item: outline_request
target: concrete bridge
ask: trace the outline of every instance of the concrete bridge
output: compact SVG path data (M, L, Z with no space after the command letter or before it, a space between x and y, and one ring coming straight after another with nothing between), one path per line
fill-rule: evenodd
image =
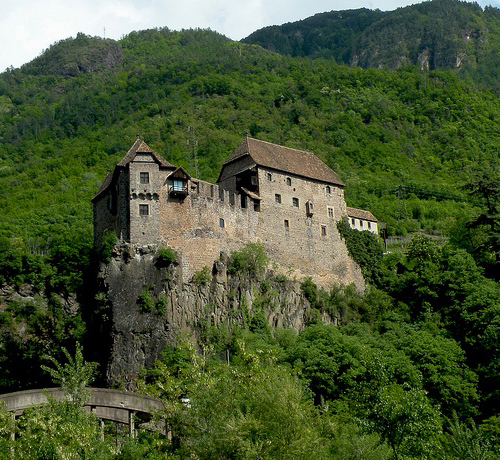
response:
M87 390L90 396L84 406L85 410L92 412L102 421L108 420L129 425L129 434L133 437L135 433L135 421L136 417L143 419L150 419L152 414L162 409L164 406L161 400L153 397L133 393L114 390L88 387ZM21 415L26 408L49 403L48 402L49 397L53 398L58 401L63 401L66 395L60 388L49 388L47 389L37 389L4 394L0 394L0 400L5 402L7 411L11 412L16 416Z

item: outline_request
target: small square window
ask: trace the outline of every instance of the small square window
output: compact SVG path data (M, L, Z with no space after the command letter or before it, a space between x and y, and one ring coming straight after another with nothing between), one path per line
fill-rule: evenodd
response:
M287 186L291 186L292 183L291 178L287 177L286 180L286 184Z
M330 186L326 186L325 190L327 194L331 194L331 188Z
M225 222L223 218L220 218L219 222L220 228L224 228L225 226Z
M321 225L321 234L322 236L326 236L327 234L327 230L325 225Z
M275 202L277 203L281 203L281 195L279 194L275 194Z
M328 207L328 217L330 218L334 218L334 208L332 207Z
M149 172L140 172L140 183L143 184L149 184Z
M266 177L268 181L271 181L272 179L272 174L270 173L266 173Z
M139 207L139 215L144 216L145 216L149 215L149 205L145 204L140 204Z
M299 199L294 197L292 199L292 203L293 207L299 207Z

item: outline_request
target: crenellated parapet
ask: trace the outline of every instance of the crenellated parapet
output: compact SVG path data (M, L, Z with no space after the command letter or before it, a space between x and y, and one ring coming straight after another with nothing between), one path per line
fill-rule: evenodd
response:
M193 274L206 266L211 266L221 252L229 253L249 243L261 242L265 245L273 261L285 271L298 277L311 276L320 285L355 283L361 287L363 282L360 270L350 257L337 229L336 222L347 215L343 183L335 172L313 154L247 138L223 166L217 184L193 178L182 168L171 165L139 139L104 182L94 200L95 241L98 245L106 231L113 231L121 241L136 244L156 244L171 247L181 255L183 278L188 281Z

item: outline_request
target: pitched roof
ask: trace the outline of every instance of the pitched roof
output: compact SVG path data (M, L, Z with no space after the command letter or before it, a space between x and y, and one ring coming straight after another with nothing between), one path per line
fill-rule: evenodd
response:
M142 140L139 137L134 143L127 153L116 166L113 171L108 174L96 194L92 199L93 202L102 194L107 190L116 178L118 173L117 172L120 168L124 168L131 162L132 162L138 153L150 153L160 166L160 168L175 169L177 168L171 164L154 151Z
M247 137L243 143L236 149L228 160L225 165L240 159L246 156L250 156L257 165L300 176L338 185L344 185L339 176L314 154Z
M102 184L100 186L94 198L98 196L99 195L110 186L113 178L113 172L109 172L106 177Z
M134 160L135 156L139 153L147 153L151 154L154 158L162 167L171 168L175 168L175 167L150 148L144 141L138 138L128 152L124 157L118 164L118 166L125 166Z
M347 207L347 216L352 217L368 221L377 222L379 221L375 218L375 217L370 211Z
M174 178L191 179L191 177L182 167L178 167L172 172L168 174L167 178Z

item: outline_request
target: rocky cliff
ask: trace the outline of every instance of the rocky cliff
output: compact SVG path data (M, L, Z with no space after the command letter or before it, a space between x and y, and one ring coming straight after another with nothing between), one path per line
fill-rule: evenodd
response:
M182 267L176 260L169 264L159 263L156 245L136 246L125 244L116 247L110 262L101 266L98 277L99 285L97 313L94 317L94 323L100 322L101 338L100 347L109 347L106 365L106 378L110 385L133 388L138 374L142 368L152 366L167 343L175 343L181 334L199 335L203 325L209 324L218 327L224 324L228 327L247 324L257 312L264 313L270 326L300 329L304 326L310 305L301 290L299 282L269 275L263 280L228 273L228 259L225 255L201 276L188 283L182 283Z

